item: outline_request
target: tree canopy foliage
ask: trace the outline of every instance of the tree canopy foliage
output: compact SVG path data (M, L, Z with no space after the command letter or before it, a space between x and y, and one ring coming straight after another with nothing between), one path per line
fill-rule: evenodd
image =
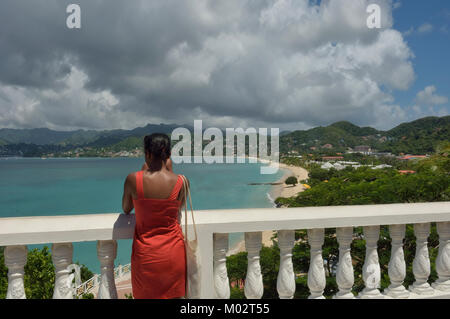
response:
M315 167L309 171L308 184L313 187L291 198L278 198L275 202L289 207L322 206L372 204L444 201L450 200L450 160L448 156L450 152L450 142L445 142L437 147L437 153L429 158L415 162L412 167L417 172L414 174L402 175L395 169L374 170L368 167L355 169L349 168L339 171L333 169L325 170ZM309 294L307 283L307 273L309 269L310 250L306 230L297 230L295 234L296 243L293 249L293 265L296 276L296 290L294 298L307 298ZM264 293L263 298L278 298L276 287L279 263L279 250L274 234L272 247L263 247L260 254L260 259L264 285ZM326 229L322 254L325 262L326 280L325 297L330 298L338 291L335 273L339 256L339 248L336 237L336 229ZM355 295L364 288L362 273L365 255L365 243L362 227L355 227L353 235L354 239L351 245L355 282L352 290ZM379 261L381 269L381 290L389 287L388 267L391 251L391 241L388 226L381 226L378 247ZM413 225L406 225L406 232L404 246L404 253L407 270L404 283L407 287L415 281L412 269L416 246ZM247 253L243 252L227 257L227 264L230 281L244 280L246 275L247 259ZM430 278L433 282L437 277L435 262L439 247L439 238L436 231L436 224L432 223L428 244L431 266L431 274ZM234 287L232 298L244 298L243 292ZM300 160L292 160L292 163Z
M285 182L285 184L290 185L294 185L294 187L297 183L298 185L298 181L296 177L295 176L291 176L287 178Z

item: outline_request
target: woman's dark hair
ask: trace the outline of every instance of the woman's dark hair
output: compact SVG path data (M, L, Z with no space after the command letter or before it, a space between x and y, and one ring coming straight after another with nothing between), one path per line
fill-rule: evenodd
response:
M156 159L160 159L165 162L171 155L171 143L170 138L165 134L159 133L155 133L150 135L145 136L144 141L144 148L145 152L150 154Z

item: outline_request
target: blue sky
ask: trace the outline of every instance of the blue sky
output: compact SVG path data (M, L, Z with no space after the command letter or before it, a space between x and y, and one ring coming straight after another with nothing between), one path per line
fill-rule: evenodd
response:
M396 102L404 107L413 104L417 93L426 87L432 85L436 86L436 93L441 96L450 97L450 1L446 0L410 0L406 1L401 1L401 6L393 11L394 23L394 28L402 32L404 37L416 57L412 60L416 76L415 80L408 90L404 91L396 91L394 95ZM446 103L446 110L449 115L449 103Z

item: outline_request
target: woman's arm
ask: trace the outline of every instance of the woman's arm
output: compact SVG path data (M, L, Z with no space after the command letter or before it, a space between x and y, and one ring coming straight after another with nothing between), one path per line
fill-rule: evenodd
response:
M122 203L122 207L125 214L129 214L133 209L134 208L133 201L133 195L132 197L133 191L133 185L135 185L135 178L134 174L129 174L126 179L124 185L124 189Z

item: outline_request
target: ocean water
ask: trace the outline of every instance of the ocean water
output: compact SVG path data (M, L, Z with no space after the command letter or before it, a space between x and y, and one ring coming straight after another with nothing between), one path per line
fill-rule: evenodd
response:
M0 158L0 217L43 216L82 214L92 214L122 212L121 205L124 180L129 173L139 170L144 162L142 158L93 158L59 159L9 158ZM247 183L259 183L277 181L284 173L280 170L274 175L260 175L260 164L174 164L174 171L187 176L190 181L194 209L223 209L272 207L273 203L268 195L271 185L251 186ZM96 253L96 242L75 243L73 260L85 265L94 272L99 273L100 268ZM118 255L114 265L129 263L131 254L131 240L118 240ZM230 234L230 248L242 239L242 234ZM28 249L41 248L45 245L28 245ZM47 246L52 247L50 242Z

